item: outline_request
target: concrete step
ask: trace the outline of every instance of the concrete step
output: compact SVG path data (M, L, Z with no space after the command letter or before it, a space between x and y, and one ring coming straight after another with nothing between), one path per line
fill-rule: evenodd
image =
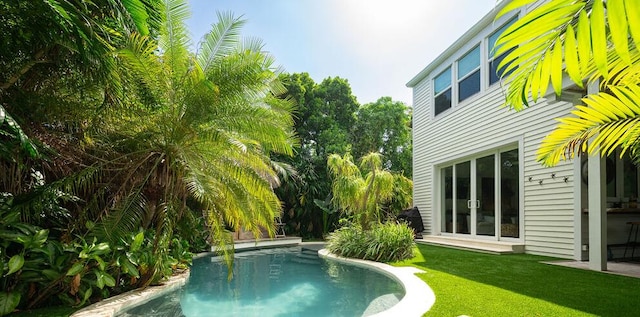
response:
M421 239L415 239L416 243L421 243L441 246L473 251L496 254L524 253L524 243L518 243L498 241L481 240L465 238L444 236L436 236L426 235Z

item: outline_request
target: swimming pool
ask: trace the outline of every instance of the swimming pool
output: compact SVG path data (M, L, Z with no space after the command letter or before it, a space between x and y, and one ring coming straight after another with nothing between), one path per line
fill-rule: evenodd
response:
M122 313L118 316L258 316L262 317L277 316L368 316L387 309L396 304L404 295L404 289L397 281L370 269L319 258L316 251L298 247L261 250L235 253L234 279L227 281L227 268L219 257L208 256L194 260L188 283L178 291L173 292Z

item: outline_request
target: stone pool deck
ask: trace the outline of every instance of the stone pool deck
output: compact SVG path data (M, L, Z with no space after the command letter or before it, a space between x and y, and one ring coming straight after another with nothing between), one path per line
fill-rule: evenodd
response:
M421 270L413 267L394 267L383 263L370 261L340 257L330 253L327 249L323 249L318 252L319 256L342 262L369 268L374 269L396 280L402 284L405 290L405 296L395 305L389 309L369 316L370 317L396 317L400 316L405 317L419 317L428 311L435 302L435 294L427 284L414 274L425 272Z

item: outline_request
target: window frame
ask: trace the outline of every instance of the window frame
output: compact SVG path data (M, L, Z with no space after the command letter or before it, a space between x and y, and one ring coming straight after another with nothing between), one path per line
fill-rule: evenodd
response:
M436 117L444 113L453 108L454 103L453 98L453 80L452 82L453 67L450 65L433 77L433 116ZM439 97L449 92L449 106L446 108L439 111L436 107L438 98ZM440 91L436 91L436 82L441 76L447 73L449 74L449 78L448 85Z
M456 60L457 69L457 79L456 83L457 93L457 103L461 103L475 95L482 92L482 70L481 72L482 60L483 60L482 55L481 43L479 43L473 47L465 52L460 58ZM461 99L461 91L460 87L462 82L468 79L476 74L478 73L478 81L477 83L478 89L474 92ZM477 50L477 66L466 73L462 76L460 76L460 62L471 54Z

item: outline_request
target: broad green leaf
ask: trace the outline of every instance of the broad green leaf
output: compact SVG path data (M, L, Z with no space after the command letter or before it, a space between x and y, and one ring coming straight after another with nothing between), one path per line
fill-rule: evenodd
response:
M132 243L130 247L130 252L135 252L140 249L144 240L144 232L142 231L140 231L134 238Z
M97 262L100 269L100 270L104 271L106 266L106 264L104 260L100 257L96 255L95 254L92 258Z
M538 0L513 0L508 4L497 14L496 19L502 16L507 13L525 5L526 5L534 2Z
M576 30L576 34L578 45L578 54L580 61L580 65L581 73L586 73L588 68L591 56L591 34L590 23L587 15L584 10L580 12L577 26Z
M91 297L92 293L92 287L89 287L84 293L83 297L83 301L85 301L85 302Z
M607 12L608 18L607 20L614 48L622 59L629 64L631 64L631 59L628 44L628 25L626 16L624 0L607 0ZM636 10L640 10L637 3L634 6Z
M23 256L20 254L18 254L11 257L8 262L8 266L9 270L8 272L5 276L15 273L23 267L25 261Z
M608 50L607 42L606 27L604 9L604 5L602 0L594 0L590 18L592 48L594 61L598 69L605 78L608 78L607 57L607 48Z
M550 71L551 81L553 87L556 95L560 95L562 90L563 67L562 50L562 43L559 37L555 43L553 49L551 53Z
M625 0L625 7L627 20L629 25L629 29L635 43L636 47L640 47L640 9L638 9L638 0Z
M91 253L94 255L102 255L108 253L110 250L109 244L105 242L102 242L91 249Z
M54 270L50 269L45 269L43 270L42 271L42 275L43 275L48 279L51 281L58 279L60 277L60 273Z
M105 284L102 272L95 270L94 269L94 274L96 277L96 285L99 289L103 289Z
M537 96L543 97L548 89L551 75L552 60L551 51L547 50L541 65L539 66L540 72L540 80L539 87L537 92ZM533 97L536 102L538 98Z
M11 212L2 219L2 222L5 224L12 224L18 221L20 216L20 213L18 212Z
M47 229L44 229L37 231L34 237L33 238L33 244L35 247L39 247L43 245L46 241L48 237L49 230Z
M70 268L66 274L66 276L73 276L80 273L84 268L84 263L78 262L77 262Z
M565 34L565 51L564 49L566 71L572 81L582 88L583 87L582 78L580 71L580 66L579 64L577 50L578 50L574 30L572 25L568 25L567 30Z
M137 28L139 33L143 35L148 35L149 31L147 23L147 20L149 17L144 4L139 0L122 0L122 3L129 13Z
M115 285L115 279L109 274L105 272L104 272L102 276L105 285L110 287L114 287Z
M20 302L21 296L19 292L14 291L12 292L0 292L0 316L8 315L9 313L13 312Z
M140 277L139 272L135 265L128 260L126 259L124 259L121 264L121 268L122 267L124 272L137 278L139 278Z

